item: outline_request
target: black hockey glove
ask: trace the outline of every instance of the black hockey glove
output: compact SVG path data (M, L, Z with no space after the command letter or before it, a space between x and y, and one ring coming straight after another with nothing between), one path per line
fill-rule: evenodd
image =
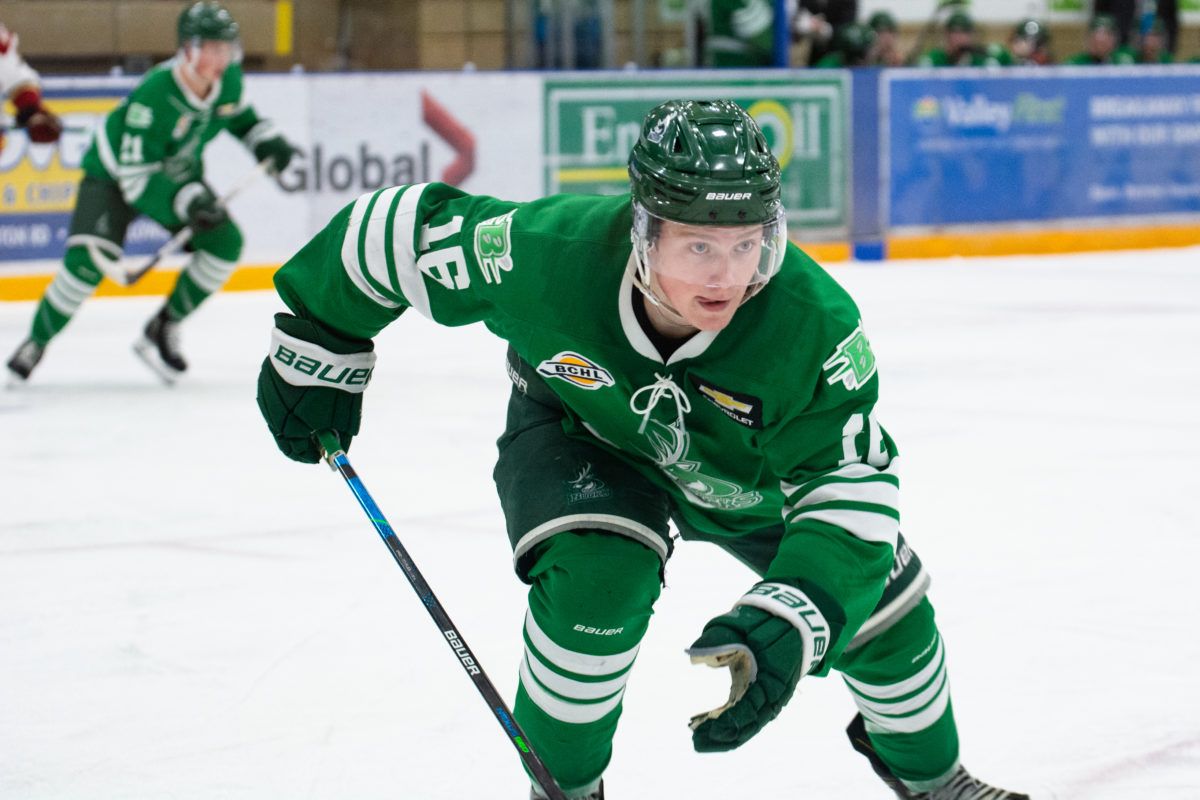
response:
M260 162L266 159L271 159L270 170L277 175L283 171L296 153L296 148L280 135L259 141L253 148L254 158Z
M187 225L196 233L211 231L229 220L228 212L219 205L215 196L208 187L200 184L200 189L188 202L185 210L184 219Z
M817 666L826 649L828 631L823 616L800 590L782 583L767 582L759 584L740 600L730 612L712 619L688 652L693 662L730 668L732 683L729 700L723 706L692 718L693 746L697 752L715 752L732 750L744 744L779 714L791 697L800 678Z
M374 367L373 341L340 336L315 322L284 313L275 314L276 327L273 332L270 353L263 363L258 381L257 402L279 449L290 458L307 463L317 463L322 454L313 434L328 430L336 434L343 449L348 449L352 438L360 429L362 394L368 383Z

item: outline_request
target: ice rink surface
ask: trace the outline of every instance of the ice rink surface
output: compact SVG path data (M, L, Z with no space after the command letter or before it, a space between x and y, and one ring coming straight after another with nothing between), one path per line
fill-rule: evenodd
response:
M302 800L526 798L527 788L517 757L339 476L322 467L290 463L275 450L254 404L255 382L278 300L263 293L218 295L185 324L182 338L193 369L181 386L164 389L128 348L158 299L92 300L50 350L28 387L0 394L0 442L0 798L15 800ZM903 452L903 529L933 574L932 596L945 637L965 765L986 780L1060 800L1193 800L1200 797L1200 605L1194 592L1200 567L1200 249L1111 254L833 266L831 271L858 299L881 368L881 418ZM508 390L501 343L481 328L438 329L413 313L378 337L380 360L351 459L501 692L512 702L525 594L515 576L490 473ZM805 679L784 714L742 750L718 756L691 752L688 715L720 704L728 688L724 673L690 665L683 651L709 618L728 609L754 578L713 547L683 544L668 566L667 585L629 685L607 782L611 800L757 797L870 800L890 797L842 735L854 707L839 679ZM25 334L33 303L0 303L0 342L5 358Z

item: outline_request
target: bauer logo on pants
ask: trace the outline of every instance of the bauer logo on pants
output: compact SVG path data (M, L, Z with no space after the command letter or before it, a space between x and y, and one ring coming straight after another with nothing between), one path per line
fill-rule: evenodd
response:
M549 378L558 378L584 389L593 390L614 385L615 381L609 372L586 357L574 352L566 351L559 353L551 359L541 362L537 368L538 373Z

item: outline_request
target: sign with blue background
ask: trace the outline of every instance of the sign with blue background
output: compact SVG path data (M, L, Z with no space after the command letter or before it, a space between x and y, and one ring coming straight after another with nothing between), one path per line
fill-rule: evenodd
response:
M1086 218L1143 217L1200 212L1200 67L1137 67L1127 68L1015 69L993 74L979 70L917 70L884 72L880 100L887 117L882 149L884 180L890 178L883 217L889 227L1041 222Z

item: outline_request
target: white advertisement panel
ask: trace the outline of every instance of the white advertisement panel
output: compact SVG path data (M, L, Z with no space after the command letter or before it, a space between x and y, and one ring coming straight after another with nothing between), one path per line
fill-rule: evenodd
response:
M247 77L247 95L262 115L272 120L301 151L280 177L251 187L233 203L235 216L247 236L243 263L280 263L322 228L336 212L364 192L396 184L441 180L468 191L523 201L539 197L542 142L541 77L532 75L480 74L354 73L317 75L254 75ZM214 187L231 186L254 164L237 141L224 136L206 152L206 166Z
M247 75L245 97L301 151L281 176L248 186L230 205L246 239L242 264L280 264L329 221L335 212L364 192L398 183L442 180L468 191L527 201L541 194L542 121L540 76L493 73L429 74L416 73ZM90 79L82 90L76 81L47 79L47 102L71 113L72 134L56 145L8 149L0 175L0 276L52 271L61 255L89 132L134 84L126 79ZM235 138L221 135L205 152L206 179L218 194L239 182L254 165L252 157ZM129 252L150 252L167 236L148 231Z

